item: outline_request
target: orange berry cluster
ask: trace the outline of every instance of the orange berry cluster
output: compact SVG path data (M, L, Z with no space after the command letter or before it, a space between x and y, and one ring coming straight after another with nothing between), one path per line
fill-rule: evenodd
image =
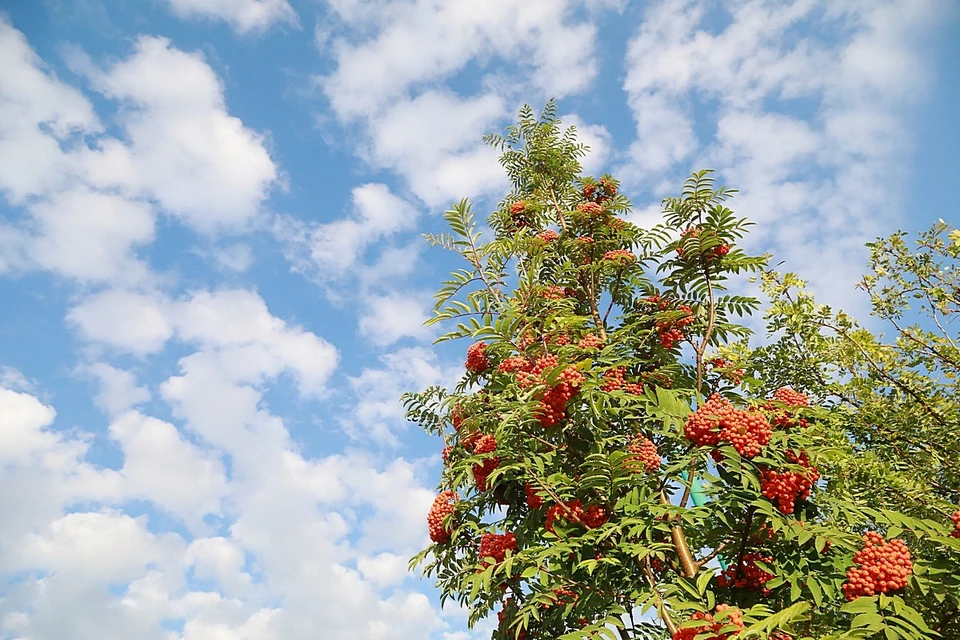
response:
M474 454L484 454L494 452L497 446L496 438L492 435L483 435L478 438L474 444Z
M624 378L625 367L618 367L604 372L604 381L601 385L601 391L609 392L622 389L626 392L639 395L643 393L643 386L639 383L627 383Z
M490 474L499 467L500 461L500 457L492 457L479 464L474 465L472 470L478 490L482 492L486 491L488 487L487 481Z
M584 235L586 236L580 236L575 240L579 243L584 244L592 244L596 242L593 237Z
M589 529L600 527L608 521L609 517L607 510L598 505L592 505L584 509L581 501L579 499L566 502L561 505L551 505L546 512L545 529L555 534L555 523L560 519L573 522L577 520Z
M887 541L878 532L868 532L863 536L864 547L854 555L853 562L858 565L847 570L847 579L842 588L847 600L851 601L861 596L868 596L900 590L907 586L909 576L913 573L913 569L910 552L905 543L898 539Z
M589 215L594 216L599 215L603 213L603 207L595 202L585 202L587 203L582 203L577 206L577 211Z
M608 251L602 256L602 260L607 261L616 261L625 264L636 262L636 257L632 252L622 249L617 249L615 250Z
M585 198L592 199L599 203L605 202L613 197L617 194L617 187L609 180L602 178L595 184L588 184L584 186L582 191Z
M776 407L773 403L767 403L764 408L772 412L773 424L780 429L787 429L798 425L802 428L806 428L809 424L805 418L796 419L788 409ZM809 400L806 394L794 390L787 387L781 387L774 392L774 399L790 408L801 408L809 406Z
M659 469L661 462L661 458L658 453L656 446L652 441L643 436L637 436L627 447L628 451L635 454L630 462L630 467L636 473L646 470L648 472L655 472Z
M541 609L546 609L552 606L560 606L577 601L578 597L577 593L570 589L563 587L558 587L553 589L552 590L552 603L541 603Z
M511 356L503 360L497 367L497 371L501 373L511 373L523 370L527 368L531 367L530 361L524 356L519 355L515 356Z
M449 460L453 447L448 445L443 447L442 452L442 458L443 462L447 462Z
M735 386L739 385L742 382L745 372L742 368L733 369L731 362L723 358L715 358L709 363L716 369L722 370L719 372L722 377L728 380Z
M537 235L537 238L542 241L548 243L558 239L560 235L555 231L551 229L543 232Z
M771 425L761 413L751 410L738 410L727 400L718 394L714 394L695 412L690 414L685 425L685 434L687 438L701 446L715 446L723 441L730 442L742 457L754 457L769 443L772 432Z
M951 532L951 536L958 538L960 538L960 509L950 516L952 521L953 521L955 530Z
M677 630L672 636L672 640L693 640L697 638L701 640L726 640L740 633L744 628L742 613L739 609L723 604L718 604L715 610L717 614L729 611L726 616L718 620L712 614L699 612L692 614L690 620L702 621L702 625L682 628ZM737 628L726 632L721 632L722 628L733 626ZM711 636L701 634L713 633Z
M467 350L467 358L465 364L465 368L469 371L475 373L482 373L488 369L490 365L490 361L486 353L487 346L485 342L479 342L470 346Z
M805 467L808 471L804 472L786 471L776 471L762 468L760 477L762 494L772 502L776 503L778 509L785 514L793 514L797 499L808 500L813 486L821 478L818 470L810 463L806 452L802 452L798 455L788 450L785 455L789 461Z
M525 227L529 224L526 215L527 203L524 201L519 201L513 203L510 207L510 213L513 220L518 229Z
M528 482L525 485L526 504L532 509L538 509L542 507L544 501L542 497L538 495L536 488Z
M552 286L547 286L541 291L540 296L545 299L550 300L561 300L567 297L566 292L564 287L557 285L550 285Z
M584 374L571 364L561 372L555 385L549 388L540 399L540 405L537 410L537 416L542 425L546 428L556 426L565 414L567 402L577 393L585 378ZM526 361L517 373L517 384L522 389L527 388L541 382L543 374L559 365L559 360L557 356L551 354L538 357L534 363Z
M454 507L453 503L458 499L458 495L451 491L444 491L438 495L432 505L427 517L429 535L432 541L439 544L445 543L449 541L452 534L452 529L444 527L444 519L454 511Z
M687 314L678 319L670 321L661 321L656 323L660 344L666 349L672 349L677 342L681 341L684 337L683 329L688 325L693 323L695 319L691 308L686 305L679 305L676 310L683 311Z
M601 338L600 338L594 334L588 334L581 339L578 344L579 348L584 350L591 349L598 349L602 348L604 343Z
M493 558L498 564L504 560L507 551L515 552L517 548L517 543L515 534L511 532L503 534L488 533L482 533L478 554L481 567L485 568L491 565L486 562L486 558Z
M473 475L479 491L487 491L487 477L500 465L500 458L495 456L484 461L480 464L473 465ZM490 435L482 435L473 440L474 454L486 454L491 453L496 450L497 442L494 436Z
M567 501L561 505L554 504L549 507L547 511L545 523L545 529L551 533L555 533L555 524L558 519L572 521L574 517L582 522L585 514L580 500Z
M769 595L770 590L764 585L776 576L757 566L756 561L772 564L774 557L761 555L757 553L745 553L739 566L731 566L724 570L718 578L718 585L722 588L732 588L747 589L759 592L763 596Z
M616 367L605 372L603 376L604 380L600 387L602 391L609 392L621 389L625 383L624 375L625 373L625 367Z

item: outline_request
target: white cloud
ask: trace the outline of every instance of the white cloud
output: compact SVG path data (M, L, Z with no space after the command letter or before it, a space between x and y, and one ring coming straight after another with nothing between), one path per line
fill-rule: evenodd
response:
M148 278L148 267L132 254L133 247L150 243L154 238L154 217L149 205L109 194L94 192L83 187L54 194L51 198L30 207L31 214L36 224L36 234L27 250L40 267L82 281L128 283L142 282Z
M365 298L362 305L362 312L359 322L360 333L378 346L387 346L405 337L424 339L432 336L432 330L422 325L428 318L422 295L394 292L380 295L376 293Z
M574 127L576 131L577 141L588 146L589 150L584 158L581 158L581 165L583 173L587 175L599 176L608 171L609 168L607 164L613 151L613 140L608 130L603 125L587 124L576 114L568 114L559 117L565 127Z
M850 290L866 257L862 243L890 230L900 212L897 199L901 184L890 176L904 175L909 149L909 110L930 83L920 44L948 7L938 0L894 0L838 6L818 0L743 3L726 7L731 21L719 30L706 24L706 4L690 0L666 0L651 6L628 48L625 90L636 121L637 137L620 172L630 186L682 179L689 170L709 165L719 170L722 181L741 190L732 205L736 212L761 223L747 240L753 250L774 249L778 258L810 280L822 301L850 308L858 303L839 293ZM694 132L694 113L707 110L718 124L715 132ZM796 37L798 29L811 32L809 36ZM819 33L837 34L828 39Z
M79 367L80 372L92 375L98 379L100 390L93 400L111 416L117 416L132 407L150 400L151 395L148 389L137 384L136 376L130 371L118 369L106 363L99 362Z
M474 59L493 56L522 61L532 66L531 80L542 92L560 97L583 89L597 72L593 52L597 30L593 23L580 21L572 15L579 3L568 0L492 0L481 5L437 3L426 0L411 2L334 3L332 9L352 27L374 28L374 36L356 43L340 38L332 44L337 67L333 73L319 80L333 108L342 119L374 114L411 88L424 83L446 79Z
M158 353L175 331L168 316L166 300L158 296L121 290L108 290L89 297L68 312L67 320L77 327L84 340L104 344L139 355Z
M121 472L124 493L149 500L159 507L175 515L196 529L201 525L203 516L220 513L220 501L227 495L227 480L222 462L217 454L207 451L185 440L174 425L131 410L116 419L109 427L110 437L118 443L124 455L124 463Z
M245 290L199 291L180 301L175 301L159 295L110 290L89 297L68 312L68 318L85 340L139 355L158 353L170 338L175 336L185 342L199 345L204 349L184 360L219 370L228 380L258 383L265 377L274 377L287 370L293 374L302 393L309 395L319 394L338 361L337 351L331 344L312 333L273 316L259 294Z
M0 271L47 270L86 282L143 285L152 279L148 267L136 256L136 249L154 241L156 207L203 233L242 230L255 219L280 173L266 150L264 138L227 112L221 81L200 54L179 51L163 38L141 37L131 55L101 70L83 53L73 49L70 62L107 98L119 104L119 122L123 139L107 135L91 104L81 92L57 79L30 47L23 35L0 17L0 64L5 69L0 84L0 194L26 214L19 220L0 223Z
M382 251L379 243L399 232L412 229L418 217L418 210L413 204L393 194L385 184L369 183L354 188L351 193L352 213L347 217L327 223L312 226L290 219L280 220L276 234L287 244L288 258L292 260L296 268L321 281L338 279L354 271L355 265L369 247L376 246Z
M286 0L166 0L174 13L183 18L195 18L218 19L227 22L237 33L244 34L254 31L261 31L277 23L297 24L297 14Z
M84 154L81 162L90 183L106 188L115 187L146 195L199 231L206 232L240 228L254 217L278 176L278 172L267 151L262 136L248 129L226 110L222 82L199 53L188 53L174 48L167 39L147 36L139 38L132 56L104 70L88 70L93 84L106 96L128 106L121 120L128 143L111 139L102 141L96 151Z
M355 398L352 411L340 421L349 434L358 439L374 441L382 445L397 445L396 433L408 426L403 419L403 409L398 399L405 391L419 391L433 385L439 385L450 388L455 386L459 377L463 372L462 362L453 364L441 362L432 350L421 347L406 347L383 355L380 359L380 366L364 368L358 375L349 379Z
M20 204L29 196L54 190L70 173L70 163L59 145L77 133L95 133L103 129L92 107L80 91L60 81L49 72L29 45L23 34L15 29L4 19L0 17L0 66L5 70L0 76L0 188L13 203Z

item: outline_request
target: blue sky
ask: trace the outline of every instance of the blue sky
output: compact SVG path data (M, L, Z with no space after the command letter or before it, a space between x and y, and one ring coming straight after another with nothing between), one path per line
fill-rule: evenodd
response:
M749 242L807 278L820 299L862 314L865 302L852 291L866 258L863 242L899 228L916 231L939 217L958 221L944 190L956 180L960 142L960 30L956 3L946 0L662 2L511 0L465 3L418 0L12 0L0 21L0 381L0 639L293 640L333 637L468 640L489 630L467 631L464 611L440 608L433 588L406 572L406 559L426 543L425 517L439 472L438 444L404 424L398 398L403 391L454 382L462 371L462 345L430 346L435 333L423 328L433 289L451 265L448 257L428 250L418 235L438 228L442 209L465 196L487 210L507 188L494 153L480 144L481 134L502 129L525 101L538 108L552 95L592 149L586 170L619 176L642 225L657 220L659 198L674 193L690 170L710 166L740 192L733 208L759 223Z

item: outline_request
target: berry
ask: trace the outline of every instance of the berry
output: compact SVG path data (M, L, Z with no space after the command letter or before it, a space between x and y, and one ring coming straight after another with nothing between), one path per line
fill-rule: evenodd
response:
M605 372L603 377L604 381L601 385L601 391L608 392L621 389L625 383L624 379L625 367L616 367Z
M868 532L863 536L864 547L854 555L853 562L859 566L848 568L847 579L842 588L847 600L851 601L861 596L871 596L881 593L885 594L905 588L913 569L910 553L905 543L898 539L887 541L878 532Z
M526 201L518 201L511 204L510 209L510 213L515 215L520 214L524 212L526 208Z
M582 192L585 198L591 198L594 194L596 190L596 185L585 185Z
M479 455L494 452L497 446L497 442L494 436L490 435L483 435L478 438L474 444L474 453Z
M479 342L470 346L467 350L467 359L465 363L465 368L469 371L475 373L482 373L490 367L490 362L486 352L487 346L485 342Z
M714 611L718 614L729 611L725 616L718 616L719 619L715 619L714 615L708 613L696 612L691 615L690 620L703 621L699 626L692 626L679 629L672 635L672 640L693 640L699 636L699 640L725 640L739 634L744 628L741 610L720 603ZM722 628L734 625L734 630L721 633Z
M492 457L480 464L474 465L472 470L478 490L482 492L486 491L488 487L487 482L488 477L494 470L498 468L500 461L499 457Z
M451 424L456 431L459 431L462 424L464 418L460 404L456 403L453 408L450 415Z
M583 523L583 518L585 514L580 500L573 500L560 505L551 505L547 511L545 524L545 528L548 532L555 533L555 524L558 519L562 519L566 521L577 520Z
M537 490L534 486L529 483L526 483L524 488L526 497L526 503L528 507L535 510L541 508L544 501L542 497L538 495Z
M558 239L559 235L556 231L552 230L548 230L537 235L537 238L542 241L548 243Z
M510 356L500 363L497 368L497 372L502 373L512 373L518 371L523 371L532 368L531 362L525 356Z
M599 349L603 347L603 341L597 336L593 334L588 334L581 339L578 344L579 348L586 350L589 349Z
M612 250L607 252L603 255L602 260L607 261L616 261L625 264L636 262L636 256L628 250L618 249L616 250Z
M799 425L802 429L808 426L807 420L803 418L795 419L790 410L809 406L809 400L806 394L798 392L786 387L775 390L773 399L787 406L787 408L779 407L772 403L768 403L764 405L765 409L771 412L774 425L780 429L787 429Z
M581 204L576 207L578 211L588 215L598 215L603 213L603 208L599 204L592 202L587 202Z
M617 188L615 184L605 178L601 178L598 183L600 187L604 190L605 194L610 197L617 195Z
M685 427L685 436L700 446L715 446L724 441L731 443L741 456L750 457L757 455L764 446L769 443L772 431L770 424L761 413L751 410L737 410L727 399L715 394L695 412L689 415Z
M595 240L590 236L581 236L576 239L577 243L584 244L591 244L595 243Z
M787 387L781 387L774 392L774 399L779 401L788 406L797 408L809 406L809 399L807 395L801 392L796 391Z
M452 534L452 529L444 527L444 519L454 511L454 503L458 499L458 495L451 491L444 491L437 496L430 509L427 519L429 534L432 541L436 543L441 544L448 542Z
M802 452L798 455L788 450L785 455L789 461L800 465L809 470L805 472L786 471L776 471L768 469L761 469L761 491L766 498L775 503L781 512L788 515L794 512L795 504L798 499L805 500L809 498L812 488L820 477L818 470L809 462L806 452Z
M588 507L584 515L581 519L587 528L591 529L600 527L608 521L608 515L606 509L598 505L593 505Z
M952 521L953 521L955 530L949 534L953 537L960 538L960 509L950 516Z
M491 565L486 560L486 558L492 558L498 563L502 562L505 558L507 551L514 552L517 548L516 536L512 531L505 534L486 533L482 534L478 553L481 569L485 569ZM478 573L482 571L478 569Z
M558 300L566 298L566 293L564 287L555 285L553 286L547 286L542 290L540 294L542 298L550 300Z
M739 566L729 566L718 578L718 585L722 588L732 588L747 589L759 592L763 596L769 595L770 590L764 585L774 578L774 575L756 565L757 560L771 565L774 559L770 556L765 556L755 553L745 553Z
M637 436L627 447L628 451L636 455L632 457L629 463L629 467L636 473L646 470L648 472L656 472L659 468L661 464L661 458L658 453L656 446L652 441L645 437L641 436Z
M447 462L454 447L448 445L443 447L442 452L442 461Z

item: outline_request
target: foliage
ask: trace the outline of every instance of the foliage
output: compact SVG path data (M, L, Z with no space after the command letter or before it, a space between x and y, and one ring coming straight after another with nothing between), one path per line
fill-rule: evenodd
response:
M470 203L462 201L445 214L451 233L427 237L467 261L438 291L433 322L455 325L439 340L470 339L465 374L458 387L405 395L408 418L444 439L444 462L442 494L430 516L432 544L411 561L437 580L443 602L451 598L469 609L471 625L496 611L500 621L494 639L679 638L912 638L949 636L943 612L956 609L960 589L949 566L960 563L960 544L942 510L955 495L938 493L937 510L868 491L900 479L930 496L932 478L951 466L944 449L939 468L901 474L893 462L895 446L917 446L936 419L917 402L895 415L909 426L890 424L878 442L857 425L889 411L907 391L895 384L864 383L856 398L837 395L869 366L835 329L866 340L866 335L846 318L834 316L797 290L797 280L765 271L768 257L747 255L738 245L750 226L727 206L735 191L716 185L710 170L694 173L676 196L664 200L664 223L644 230L625 220L631 208L614 178L582 176L579 161L586 149L558 122L552 102L538 118L527 106L505 136L486 136L498 148L514 189L487 219L495 237L485 241ZM758 299L729 293L727 283L753 273L775 299L768 318L777 340L766 350L748 351L742 317L759 309ZM917 362L889 372L932 403L936 390L918 372L932 366L931 355L916 346ZM868 586L884 592L844 601L843 586L852 567ZM895 316L898 285L867 280ZM894 367L894 357L910 347L899 342L878 366ZM884 586L891 570L908 583L902 590ZM700 488L709 502L699 507L690 501ZM940 398L933 408L946 413L949 400ZM948 301L956 291L941 283Z

